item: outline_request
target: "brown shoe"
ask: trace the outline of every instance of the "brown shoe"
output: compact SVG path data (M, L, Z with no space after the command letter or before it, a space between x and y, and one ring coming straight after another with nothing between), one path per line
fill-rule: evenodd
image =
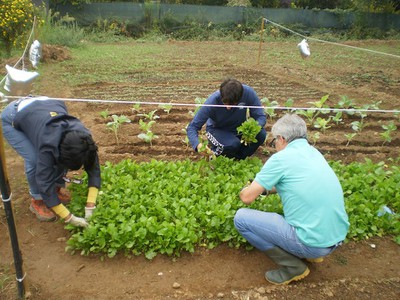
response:
M31 212L33 212L40 221L44 221L48 222L56 220L56 215L48 208L46 206L43 201L44 200L37 200L31 199L31 203L29 208Z
M56 189L57 195L62 204L68 204L71 200L70 194L67 189L59 187L56 187Z

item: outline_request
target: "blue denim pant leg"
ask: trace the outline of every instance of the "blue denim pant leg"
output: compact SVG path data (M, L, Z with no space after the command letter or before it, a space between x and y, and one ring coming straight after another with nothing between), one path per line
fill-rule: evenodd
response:
M3 111L1 115L3 133L4 137L7 141L12 147L24 160L25 172L27 179L31 195L34 199L38 200L42 199L37 186L35 172L36 174L36 163L37 159L36 152L32 144L29 140L24 133L14 128L12 124L15 114L17 110L14 101L9 104Z
M279 247L292 254L300 258L315 258L325 256L332 252L334 248L328 248L310 247L302 243L297 237L294 227L287 223L283 216L276 213L265 212L247 208L241 208L235 213L234 222L236 228L243 237L252 245L263 252L274 247Z

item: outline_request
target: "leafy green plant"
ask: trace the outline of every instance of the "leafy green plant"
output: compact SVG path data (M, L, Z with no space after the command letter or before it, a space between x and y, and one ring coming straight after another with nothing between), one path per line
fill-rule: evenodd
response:
M148 120L155 120L161 118L157 115L156 114L157 110L153 110L146 114L147 113L138 114L139 117L143 117Z
M392 140L392 133L396 131L397 130L397 126L395 125L393 121L392 121L387 124L385 124L381 126L385 131L381 133L380 134L380 135L383 139L384 140L383 144L388 143L390 143Z
M354 112L353 110L355 106L354 100L345 95L343 95L339 101L335 106L337 108L343 109L347 109L349 110L345 110L346 114L350 115L354 114Z
M293 107L294 105L294 100L295 99L289 98L285 101L284 106L287 107Z
M167 112L165 113L169 114L173 106L171 105L173 104L168 103L170 104L160 104L159 107L165 111L163 112Z
M201 246L212 249L223 242L234 248L249 245L234 227L233 220L236 211L244 206L237 196L241 189L261 168L263 164L259 158L253 158L237 161L220 156L210 162L203 160L195 162L188 160L170 162L153 160L149 162L141 163L124 160L117 164L107 162L102 168L103 186L98 198L97 207L86 229L65 225L73 233L67 243L69 251L79 251L84 255L91 253L101 253L113 258L118 252L137 255L144 254L149 260L160 254L179 256L183 251L194 252L196 247ZM374 236L393 235L395 240L400 242L400 224L399 220L400 202L400 159L377 163L367 160L363 163L355 162L347 165L340 162L329 162L332 168L338 176L344 191L346 210L349 216L350 224L347 239L362 240ZM72 213L82 214L87 195L86 184L70 186L74 197L69 207ZM277 195L270 195L267 201L255 201L250 208L282 214L282 205ZM396 213L383 215L379 213L382 206L386 206ZM89 179L85 172L83 178L84 184Z
M158 136L153 133L151 129L152 127L156 122L157 121L151 120L148 122L147 123L140 119L139 121L139 125L142 131L145 131L138 135L138 139L139 138L150 144L152 147L152 142L153 140L158 138ZM151 117L155 116L152 113Z
M103 110L105 111L102 111L99 113L102 118L104 119L108 118L109 114L109 111L107 110Z
M131 108L132 112L139 112L141 106L140 103L138 103L134 104Z
M328 129L332 127L327 125L331 122L331 117L327 118L327 119L319 117L318 116L314 123L314 127L318 129L321 129L322 132L324 132Z
M144 133L140 133L137 137L143 140L148 143L150 143L150 146L152 146L152 142L153 140L158 138L157 134L156 136L152 131L148 131Z
M121 124L126 123L130 123L131 121L129 118L124 115L120 115L120 116L114 114L112 115L113 121L107 123L106 125L110 130L114 132L115 137L117 145L119 145L119 139L118 135Z
M296 110L296 114L303 116L307 119L307 123L310 125L312 125L314 121L314 117L315 111L314 109L309 109L305 110Z
M188 125L186 125L186 127L182 129L182 130L184 134L184 139L182 139L182 141L186 146L186 148L188 148L190 143L189 140L189 139L187 135L187 129Z
M263 98L259 100L261 101L260 102L267 107L264 108L265 113L268 115L271 120L275 117L277 116L277 114L274 107L278 106L280 104L276 101L271 101L267 98Z
M354 133L345 134L345 136L347 140L346 147L347 147L357 134L356 132Z
M201 107L201 105L205 103L206 99L207 98L196 97L194 101L195 101L196 107L194 111L189 111L189 114L192 116L196 115L196 114Z
M338 111L333 117L332 115L332 121L336 123L336 125L339 125L340 122L341 124L343 120L342 118L343 114L342 111Z
M315 132L311 137L313 144L314 145L316 145L317 142L320 138L320 132Z
M261 129L261 127L258 123L254 118L249 118L244 122L237 128L237 132L241 135L241 142L245 144L246 145L257 142L256 136L257 136Z
M363 122L363 118L361 121L355 121L351 122L351 128L358 133L361 133L366 124Z

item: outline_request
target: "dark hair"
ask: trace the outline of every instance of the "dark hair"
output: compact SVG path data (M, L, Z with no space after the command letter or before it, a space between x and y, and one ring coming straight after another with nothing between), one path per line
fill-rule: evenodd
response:
M227 105L237 105L239 102L243 94L243 87L241 83L237 80L233 79L226 79L220 86L220 90L221 98L222 102Z
M83 166L86 168L90 168L95 162L97 149L98 149L90 134L86 132L80 131L69 131L65 133L65 134L60 143L59 148L60 155L59 159L59 163L70 170L79 170Z

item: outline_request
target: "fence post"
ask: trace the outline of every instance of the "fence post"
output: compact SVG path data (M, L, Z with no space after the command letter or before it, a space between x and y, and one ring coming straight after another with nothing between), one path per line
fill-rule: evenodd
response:
M265 21L263 16L262 18L261 28L260 35L260 40L259 49L258 58L257 65L259 65L260 61L261 49L262 45L262 41L264 29L264 23Z
M2 128L0 123L0 185L1 195L3 203L7 221L11 243L14 259L14 264L15 268L18 291L18 299L25 299L25 286L24 281L25 275L23 271L23 265L21 252L20 252L17 234L12 208L11 199L11 191L5 166L5 154L4 150Z

